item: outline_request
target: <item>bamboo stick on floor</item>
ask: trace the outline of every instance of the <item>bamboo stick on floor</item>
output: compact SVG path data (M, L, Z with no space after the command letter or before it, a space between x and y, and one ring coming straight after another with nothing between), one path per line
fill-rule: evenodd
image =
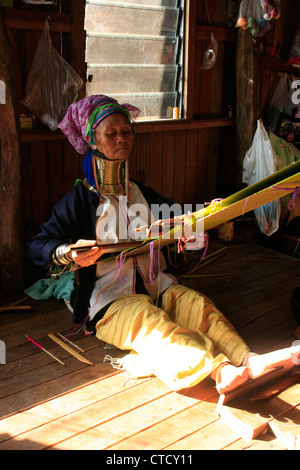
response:
M48 335L51 339L76 358L80 361L85 363L89 365L95 365L92 363L87 359L61 340L58 338L53 334L49 333Z
M30 310L31 308L31 306L20 306L19 304L28 299L29 297L30 296L26 296L25 298L20 299L17 301L11 304L7 304L3 306L0 306L0 313L1 311L12 310Z
M27 335L25 335L25 337L39 348L51 357L64 366L66 365L59 359L54 355L31 338Z
M74 343L64 336L58 332L57 331L57 335L61 337L64 341L68 342L71 346L73 346L78 349L82 352L84 353L86 351L84 350Z

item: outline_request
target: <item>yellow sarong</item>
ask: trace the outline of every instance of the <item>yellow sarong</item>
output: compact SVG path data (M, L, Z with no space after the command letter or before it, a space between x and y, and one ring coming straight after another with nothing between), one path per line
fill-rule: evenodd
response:
M234 365L239 366L249 348L226 318L206 296L184 286L178 285L171 285L163 295L161 308L157 307L149 296L139 294L127 296L117 300L110 306L105 315L96 325L96 334L97 338L122 350L131 350L132 354L125 356L121 362L122 366L136 377L141 375L141 367L145 370L147 375L152 373L162 380L169 388L175 391L193 386L208 376L221 363L228 360Z

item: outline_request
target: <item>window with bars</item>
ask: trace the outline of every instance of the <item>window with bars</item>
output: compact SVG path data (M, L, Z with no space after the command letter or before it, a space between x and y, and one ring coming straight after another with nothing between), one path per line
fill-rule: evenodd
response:
M87 95L98 94L104 94L115 98L121 103L130 103L141 109L140 120L155 120L170 117L170 108L179 107L179 116L181 116L183 99L182 92L184 20L184 6L185 0L128 0L124 1L114 0L107 1L97 0L86 0L85 22L86 40L87 86Z

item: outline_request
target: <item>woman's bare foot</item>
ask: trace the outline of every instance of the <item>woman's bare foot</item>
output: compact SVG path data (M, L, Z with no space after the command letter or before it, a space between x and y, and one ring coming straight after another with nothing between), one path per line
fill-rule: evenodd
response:
M295 366L300 364L300 344L298 345L264 354L260 355L254 355L249 357L246 364L249 370L249 377L254 378L259 376L265 373L274 368L282 367L285 369L289 369Z
M219 366L212 377L216 382L216 388L220 394L228 393L245 383L250 379L254 379L271 370L282 366L286 370L300 364L300 344L298 345L264 354L260 355L253 354L248 356L245 366L236 367L229 363L224 363Z
M216 372L215 376L216 384L217 391L221 394L228 393L232 391L241 385L247 382L249 376L247 367L236 367L229 363L223 363L220 367Z

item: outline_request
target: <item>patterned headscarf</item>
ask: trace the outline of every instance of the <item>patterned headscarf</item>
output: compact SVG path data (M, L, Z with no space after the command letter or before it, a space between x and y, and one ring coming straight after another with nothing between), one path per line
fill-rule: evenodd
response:
M96 128L105 118L114 113L121 113L125 115L131 124L131 120L141 114L139 109L129 104L123 104L121 105L114 99L104 95L93 95L85 98L70 105L64 118L58 126L66 136L71 144L79 154L85 154L93 143L94 132ZM90 146L88 142L87 135L90 139Z

